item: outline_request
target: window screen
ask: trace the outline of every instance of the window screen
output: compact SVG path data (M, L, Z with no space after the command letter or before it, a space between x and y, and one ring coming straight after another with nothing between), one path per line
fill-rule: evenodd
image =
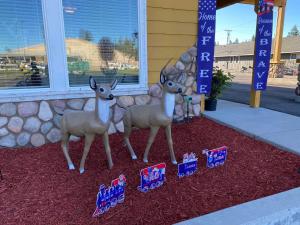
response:
M49 87L49 81L47 65L47 60L44 41L44 33L41 0L2 0L0 3L0 66L0 89L17 88Z
M137 0L63 0L64 13L65 39L67 58L70 86L79 86L88 85L88 77L92 75L100 82L107 83L116 78L122 83L139 83L138 34L138 11Z

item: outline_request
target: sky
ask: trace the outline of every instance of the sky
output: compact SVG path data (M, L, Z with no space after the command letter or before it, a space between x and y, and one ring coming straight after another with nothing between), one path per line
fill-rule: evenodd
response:
M231 35L231 40L233 41L237 38L242 41L250 40L255 33L256 23L256 16L253 5L240 4L237 4L221 9L217 11L216 28L216 41L220 44L226 44L227 38L227 33L223 30L232 30ZM300 31L300 0L287 0L287 4L286 11L284 29L284 36L286 36L293 26L297 25ZM277 6L274 9L274 17L273 36L275 31L277 19Z

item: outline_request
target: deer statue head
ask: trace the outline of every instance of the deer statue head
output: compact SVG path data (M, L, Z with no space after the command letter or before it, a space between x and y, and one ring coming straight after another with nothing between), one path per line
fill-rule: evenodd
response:
M180 81L181 77L179 77L179 79L175 81L169 80L162 70L161 74L160 75L160 82L163 87L163 92L167 93L178 94L182 93L182 84L181 86Z
M111 84L103 84L97 85L97 84L95 80L91 75L89 79L90 88L95 91L97 100L98 99L107 100L111 100L115 97L114 96L111 91L114 90L117 85L118 81L117 79L113 80Z

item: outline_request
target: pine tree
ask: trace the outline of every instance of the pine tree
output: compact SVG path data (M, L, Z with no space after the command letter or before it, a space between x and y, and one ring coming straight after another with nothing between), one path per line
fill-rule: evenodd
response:
M288 34L288 37L295 36L300 36L300 32L296 25L294 25L291 30Z

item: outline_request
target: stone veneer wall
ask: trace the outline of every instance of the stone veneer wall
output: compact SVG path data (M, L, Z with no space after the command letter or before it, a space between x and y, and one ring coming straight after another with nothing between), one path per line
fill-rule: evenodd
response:
M66 109L76 110L93 111L95 107L95 98L88 98L84 99L76 99L56 100L14 103L6 103L0 104L0 147L11 147L31 146L38 147L48 143L54 143L60 141L61 137L60 130L60 125L61 115ZM165 74L172 80L176 79L179 75L183 76L181 82L183 86L183 91L185 95L192 96L192 103L189 110L191 116L200 116L200 96L195 94L196 87L195 76L197 47L192 47L182 54L180 58L175 65L169 66L165 69ZM111 111L112 121L109 128L109 134L117 132L123 132L124 128L122 118L125 110L119 106L155 104L159 103L162 96L162 92L160 84L154 84L149 89L148 95L132 96L124 96L116 97L111 103ZM181 95L177 95L174 113L174 120L181 120L186 112L186 105ZM71 140L75 141L80 139L71 135Z

